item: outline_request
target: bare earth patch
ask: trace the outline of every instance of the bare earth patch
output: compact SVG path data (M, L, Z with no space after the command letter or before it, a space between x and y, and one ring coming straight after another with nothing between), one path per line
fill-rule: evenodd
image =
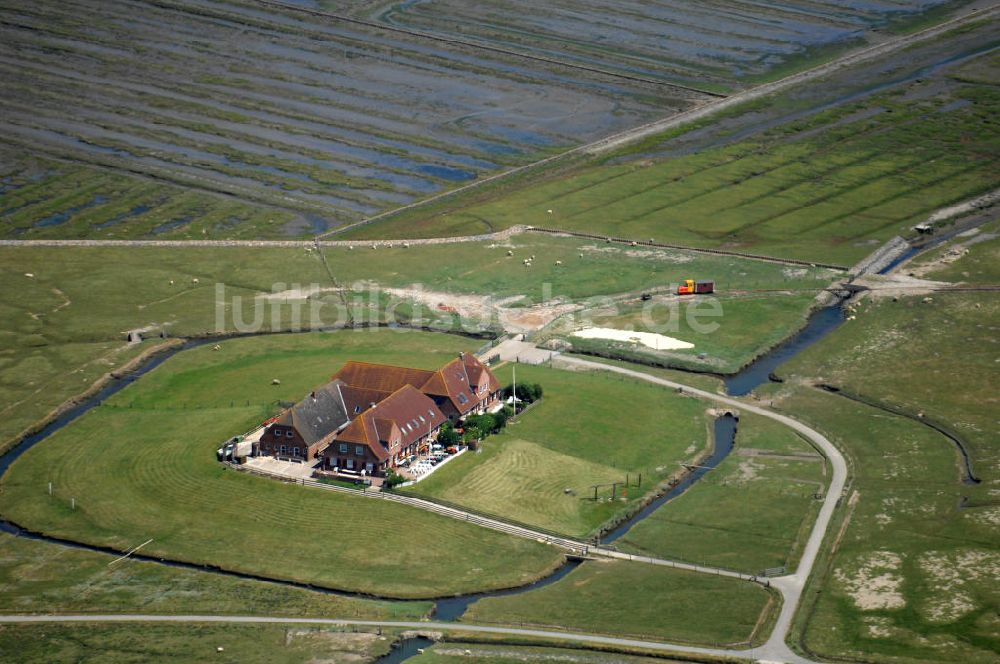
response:
M939 623L953 622L979 607L972 595L973 588L984 583L993 583L1000 574L1000 553L977 550L967 550L959 552L929 552L920 557L919 564L922 571L934 586L933 591L925 604L924 616L932 622Z
M874 298L900 297L932 294L938 289L952 285L947 282L935 281L922 279L906 274L894 274L885 275L868 275L855 281L856 284L870 288L867 294Z
M865 611L903 608L906 603L900 591L902 577L896 573L902 562L902 557L894 552L882 550L873 552L862 558L858 570L851 575L841 568L835 571L835 578L852 598L858 608Z

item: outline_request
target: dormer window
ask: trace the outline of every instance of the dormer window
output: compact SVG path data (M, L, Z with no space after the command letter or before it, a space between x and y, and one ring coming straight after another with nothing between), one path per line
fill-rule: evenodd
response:
M361 412L361 408L360 405L356 405L354 408L354 412L355 414L359 414Z

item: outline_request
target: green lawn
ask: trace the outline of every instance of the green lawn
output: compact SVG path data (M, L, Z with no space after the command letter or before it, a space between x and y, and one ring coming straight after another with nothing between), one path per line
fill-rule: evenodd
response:
M0 613L142 613L233 614L284 615L296 617L341 617L412 620L425 616L431 609L430 602L394 602L349 598L278 585L174 568L154 563L129 560L112 563L114 556L0 534L0 583L5 590L0 597Z
M561 560L557 550L395 504L275 482L226 470L215 462L214 451L221 441L252 426L274 411L276 401L297 399L324 381L348 358L436 367L460 349L469 350L467 340L443 335L383 330L267 337L228 341L217 352L208 346L184 352L19 458L0 484L0 510L4 516L29 528L89 542L125 548L153 538L145 552L244 571L395 597L422 597L517 585L543 574ZM46 493L47 482L54 484L51 498Z
M961 67L890 90L784 123L733 143L672 153L670 141L690 131L694 136L705 127L698 123L610 154L585 160L490 191L478 191L423 208L407 211L354 231L360 237L417 237L451 233L476 221L497 228L528 224L642 239L649 237L690 246L726 248L845 265L856 262L892 236L905 233L935 210L998 187L1000 180L995 164L999 147L996 119L995 60L986 55L976 59L992 67L990 82L962 78ZM795 106L804 102L789 94L753 103L732 113L756 113L769 103ZM981 26L975 38L982 40L987 28ZM723 126L724 115L712 119Z
M23 664L79 664L83 663L132 664L147 662L186 664L218 663L233 664L310 664L320 661L369 661L389 651L392 635L383 636L373 633L340 631L299 626L267 625L217 625L207 624L181 625L159 624L82 624L78 625L28 625L4 626L0 631L0 662Z
M744 414L740 418L735 450L719 467L705 475L696 485L632 527L617 543L624 550L660 557L685 560L757 573L767 568L785 567L792 572L804 541L811 529L820 504L813 496L817 493L824 494L826 481L823 461L808 444L787 428L763 417Z
M517 365L517 381L539 382L545 391L544 398L507 427L503 434L488 438L481 453L464 455L405 491L419 495L447 500L470 508L576 536L592 535L606 521L628 510L657 483L678 470L680 461L694 457L705 448L709 423L703 403L648 384L602 373L565 371L543 367ZM611 486L601 486L598 492L599 502L593 502L592 484L624 483L627 478L632 485L625 490L619 486L613 503ZM512 366L506 364L497 372L502 384L510 383ZM643 417L620 417L623 403ZM638 474L642 474L642 487L638 486Z
M557 628L630 637L713 645L743 644L762 635L757 626L767 620L761 613L776 610L777 603L763 587L748 582L626 561L588 561L554 584L519 595L482 599L471 605L461 620L471 623L494 623Z

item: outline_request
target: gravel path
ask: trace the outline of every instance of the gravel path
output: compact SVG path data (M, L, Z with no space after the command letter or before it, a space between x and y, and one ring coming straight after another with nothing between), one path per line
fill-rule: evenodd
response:
M811 573L834 512L840 501L847 478L846 461L840 452L826 437L797 420L745 401L703 390L626 368L607 365L578 358L561 356L558 361L582 368L614 372L667 387L682 390L686 393L723 405L769 418L793 429L804 436L821 450L830 461L833 471L829 487L819 514L804 548L799 564L794 574L771 579L771 584L782 593L783 605L772 633L765 645L756 650L757 656L763 660L801 664L810 661L795 654L785 643L806 582Z
M447 631L451 630L560 639L573 642L644 648L658 651L721 656L741 656L759 660L792 664L813 664L813 662L794 653L785 643L806 582L813 568L821 545L841 496L846 480L846 463L842 455L826 437L797 420L745 401L706 391L637 371L573 357L559 356L558 362L585 369L609 371L674 389L726 406L764 416L794 429L820 448L831 462L833 474L824 502L794 574L770 579L770 584L781 592L783 603L774 628L767 642L759 648L740 650L707 648L571 632L488 626L460 623L428 622L359 621L336 619L254 616L106 614L84 615L16 615L0 616L0 623L173 622L315 624L335 626L374 626ZM578 546L589 555L614 558L665 566L697 572L750 580L750 575L721 569L633 555L566 539L554 544L568 548ZM415 507L442 513L453 518L477 522L484 517L425 501L410 502ZM546 541L550 536L489 518L496 524L480 524L517 535ZM335 490L340 488L323 485Z

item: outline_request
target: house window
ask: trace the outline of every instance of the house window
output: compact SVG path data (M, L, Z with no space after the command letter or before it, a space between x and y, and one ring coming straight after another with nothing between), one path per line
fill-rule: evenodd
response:
M372 463L367 463L366 465L366 469L369 474L372 473L374 468Z
M340 453L344 454L348 453L348 444L344 443L339 444L339 449Z
M287 446L283 445L280 448L280 454L282 455L286 455L287 453Z
M354 460L350 458L349 457L346 461L346 467L349 471L354 469Z
M287 430L285 433L286 436L290 438L293 437L293 431L291 430Z
M284 435L283 434L282 429L274 428L271 431L273 435L278 436Z
M293 455L295 456L299 456L299 446L298 448L297 446L293 448Z
M364 454L364 447L362 446L356 446L355 450L355 454L358 456L363 456Z

